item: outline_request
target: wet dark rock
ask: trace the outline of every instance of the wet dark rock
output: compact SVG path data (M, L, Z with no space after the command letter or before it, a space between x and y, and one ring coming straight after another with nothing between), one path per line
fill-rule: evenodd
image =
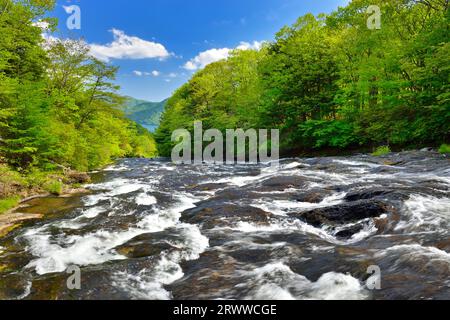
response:
M136 237L124 244L115 248L118 253L127 257L128 258L139 258L146 257L157 256L164 251L175 250L179 250L172 243L183 243L184 239L183 235L177 235L176 231L171 232L172 228L163 232L156 233L152 233L140 235Z
M313 189L305 192L301 192L292 197L292 201L293 200L300 202L315 203L319 203L323 201L326 197L331 196L333 192L331 190L323 189Z
M113 275L118 273L134 275L132 274L138 274L140 270L153 268L158 260L147 258L143 259L126 260L106 263L104 266L96 266L81 268L81 290L70 290L67 286L67 280L69 275L65 273L51 274L40 276L33 280L30 294L24 299L31 300L122 300L134 298L130 293L115 283L116 279ZM121 279L125 282L127 279Z
M369 261L365 260L361 261L357 258L369 256L367 250L352 247L337 247L331 250L323 250L305 255L305 259L299 259L290 261L288 265L293 271L306 277L311 281L315 282L323 275L330 272L337 272L345 274L350 274L361 279L367 275L367 270L368 266L373 265L373 261Z
M230 201L244 199L256 199L261 198L261 195L248 190L246 190L239 188L229 188L229 189L218 191L213 198L212 198L208 201L220 201L218 200L226 201Z
M27 289L29 285L28 280L19 274L13 274L9 276L0 276L0 300L11 300L20 298L27 293Z
M381 167L372 168L370 171L371 174L393 174L399 171L395 167L389 166L379 166Z
M202 300L221 299L226 298L231 289L240 284L243 280L236 276L239 264L235 259L225 254L215 251L207 251L202 254L198 260L184 262L182 266L185 273L185 277L165 287L172 292L174 299L179 300Z
M405 200L409 198L409 194L405 192L401 192L397 190L385 189L367 189L369 190L364 190L351 192L346 195L345 200L351 202L351 201L366 200L377 198L383 199L386 198L394 200Z
M338 170L338 166L335 164L321 164L314 166L315 171L316 170L327 171L334 171Z
M269 250L259 249L255 249L251 250L247 249L239 249L230 252L230 256L231 256L238 261L246 263L255 263L267 261L270 261L271 257L271 253Z
M307 182L304 177L296 176L279 176L277 177L273 177L266 180L261 183L261 187L266 190L273 191L283 191L287 189L294 188L301 188L306 186Z
M89 183L91 180L90 176L86 173L82 172L70 171L72 172L67 173L67 180L68 178L71 183L76 183L80 184Z
M334 235L339 239L350 239L356 234L360 232L364 229L364 224L357 224L346 228L345 229L338 232Z
M440 241L434 246L439 249L448 252L446 253L450 253L450 238L448 238L448 239ZM430 246L432 246L431 244Z
M193 185L189 186L186 188L190 191L214 191L214 190L226 188L228 185L224 183L207 183L209 184L205 184Z
M218 204L214 203L210 205L204 203L196 208L185 211L182 215L181 221L186 223L195 224L200 224L204 228L209 229L226 226L239 221L261 223L268 223L271 217L271 214L260 209L252 207L232 204Z
M395 166L404 165L405 163L405 161L403 160L385 160L383 163L384 165L389 166Z
M275 271L257 275L270 283L291 282L295 287L295 277L290 271L315 282L326 273L335 272L351 275L363 284L370 275L366 272L370 265L379 265L382 271L382 290L370 291L370 299L449 299L448 281L449 265L444 252L450 252L450 243L444 217L439 214L447 201L424 202L423 221L416 225L409 209L415 210L415 200L420 210L420 196L447 200L450 187L446 180L449 174L450 161L436 152L411 151L376 157L365 155L303 159L285 159L280 162L300 170L300 176L289 176L290 171L281 167L279 172L273 171L270 177L259 175L267 166L175 166L169 163L141 159L119 160L119 164L125 164L128 170L101 172L92 175L94 183L125 179L131 184L148 185L150 193L158 199L153 207L137 206L135 199L143 190L108 197L92 206L86 206L78 196L62 200L50 197L29 202L29 212L50 213L39 221L30 221L0 240L0 299L146 299L152 286L161 284L174 299L237 299L251 297L250 292L265 282L255 281L254 270L279 263L290 268L287 280L284 273ZM42 246L38 241L49 236L46 246L54 258L64 260L64 253L69 252L82 259L84 252L69 251L75 241L98 236L100 241L103 234L120 234L136 227L147 215L175 218L183 195L206 199L195 203L196 208L184 211L181 221L199 226L203 236L209 239L209 246L196 260L178 260L178 253L194 249L197 238L188 237L181 224L161 232L142 234L115 248L115 252L123 255L125 259L109 261L96 265L81 266L82 290L68 290L67 285L68 274L64 272L40 275L26 265L37 258L29 248L33 245ZM321 203L326 197L345 192L346 196L342 204L282 216L274 215L251 206L259 203L281 205L277 209L288 212L282 205L283 201ZM181 266L184 277L166 286L166 277L160 275L162 255ZM295 226L296 218L323 228L324 233L312 233ZM279 225L264 231L235 229L238 222L248 222L257 226ZM347 241L373 223L378 231L357 242ZM237 177L259 177L240 187L231 183L215 183ZM97 206L102 212L95 217L81 217L83 211ZM418 196L408 208L403 203L412 196ZM27 231L37 232L42 238L25 236ZM98 249L94 240L86 255ZM408 222L406 228L397 228L400 222ZM315 183L325 187L311 187ZM30 296L23 296L30 288Z
M377 201L356 201L351 203L346 203L329 207L316 209L306 212L289 214L292 217L298 218L316 227L320 227L324 225L330 225L343 224L360 221L369 218L377 217L392 210L385 203Z

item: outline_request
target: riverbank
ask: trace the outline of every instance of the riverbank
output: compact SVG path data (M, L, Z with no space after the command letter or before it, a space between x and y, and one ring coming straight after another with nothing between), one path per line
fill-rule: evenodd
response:
M9 168L5 165L0 164L0 237L3 237L21 225L25 221L43 218L43 214L39 212L27 213L21 212L23 208L27 207L29 202L37 198L52 197L68 197L77 194L87 193L89 191L81 186L91 181L90 176L86 173L70 170L66 170L47 172L35 171L25 174L21 174Z

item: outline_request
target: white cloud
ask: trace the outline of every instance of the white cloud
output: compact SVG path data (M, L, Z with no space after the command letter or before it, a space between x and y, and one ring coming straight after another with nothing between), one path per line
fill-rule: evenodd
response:
M38 27L42 29L44 31L48 30L50 26L49 22L40 20L31 24L34 25L32 26Z
M242 50L259 50L262 48L263 42L254 41L253 43L245 42L241 42L240 45L235 49Z
M155 70L151 72L148 72L136 70L132 72L134 73L133 74L140 77L149 76L157 77L161 75L161 72Z
M183 66L186 70L190 70L192 71L204 68L208 64L222 60L228 58L234 49L222 48L219 49L215 48L200 53L194 58L189 61ZM240 50L260 50L262 46L263 42L254 41L253 43L245 42L241 42L235 49Z
M215 49L216 48L202 52L194 58L187 62L184 66L185 69L190 70L195 70L204 68L207 65L214 62L224 59L228 58L229 55L231 50L227 48Z
M112 59L135 59L158 58L162 59L167 58L170 54L162 44L157 43L144 40L134 36L128 36L122 30L113 29L111 31L114 37L114 41L106 45L90 44L91 54L100 60L108 62Z

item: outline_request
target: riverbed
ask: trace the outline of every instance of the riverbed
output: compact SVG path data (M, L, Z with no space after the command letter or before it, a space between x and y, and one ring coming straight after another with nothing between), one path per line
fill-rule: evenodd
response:
M60 199L51 197L35 200L26 210L31 213L46 215L42 219L25 223L0 241L0 299L7 299L261 299L450 299L450 160L443 155L427 151L411 151L379 157L360 155L345 157L296 158L281 160L279 168L268 165L189 165L177 166L165 160L125 159L94 175L89 194ZM81 269L81 290L68 290L66 269L75 265ZM377 288L372 287L374 267L380 271Z

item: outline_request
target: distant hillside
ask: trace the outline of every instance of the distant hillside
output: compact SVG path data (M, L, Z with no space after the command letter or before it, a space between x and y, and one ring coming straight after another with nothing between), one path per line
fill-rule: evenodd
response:
M150 102L136 99L129 97L125 104L124 111L127 117L132 120L138 123L153 133L159 125L161 116L164 110L167 100L160 102Z

